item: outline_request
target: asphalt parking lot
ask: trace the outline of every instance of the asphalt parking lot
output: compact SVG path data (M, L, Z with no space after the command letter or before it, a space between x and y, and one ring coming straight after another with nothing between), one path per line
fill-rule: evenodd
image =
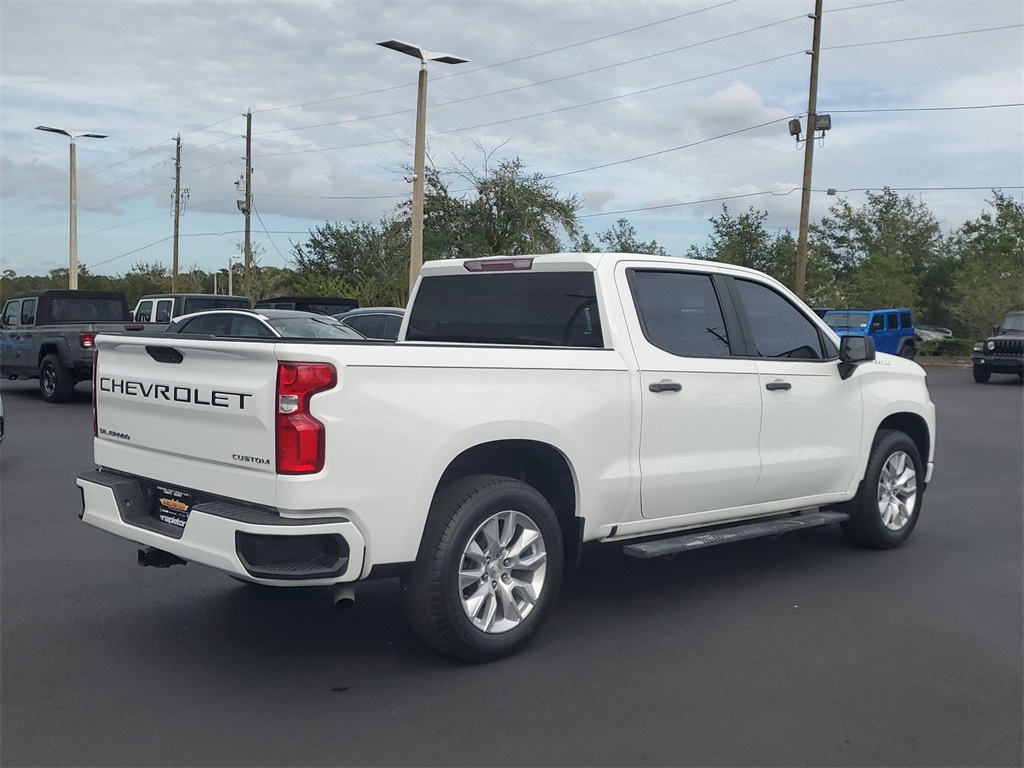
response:
M719 547L666 560L637 561L614 546L591 546L580 567L570 571L548 625L524 654L489 666L468 666L431 653L404 623L394 579L361 585L355 610L337 613L324 589L288 594L248 587L203 567L139 568L132 545L80 523L76 474L91 467L91 416L88 384L64 407L43 404L32 381L2 383L9 429L0 453L0 759L4 766L54 765L560 765L1018 765L1024 763L1024 387L1016 377L995 376L988 385L974 385L968 368L935 367L928 378L939 421L937 470L925 496L920 524L904 549L874 553L850 547L836 526Z

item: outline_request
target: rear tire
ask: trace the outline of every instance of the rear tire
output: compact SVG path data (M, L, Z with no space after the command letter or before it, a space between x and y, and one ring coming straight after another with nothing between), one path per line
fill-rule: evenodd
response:
M914 359L916 351L913 345L907 343L900 351L900 356L910 360Z
M557 594L562 576L563 548L559 523L549 503L536 489L520 481L500 476L474 475L455 482L434 498L414 568L402 580L403 605L409 622L424 641L440 652L471 662L487 662L510 656L523 648L540 628Z
M991 371L988 367L975 365L973 367L973 378L976 383L987 383L991 376Z
M40 368L39 380L41 397L48 403L64 403L71 399L72 391L76 382L73 373L62 366L60 356L54 352L43 358Z
M855 498L844 506L842 510L851 513L851 519L842 523L842 529L851 541L863 547L878 549L889 549L901 546L909 537L918 520L924 489L924 470L918 447L906 433L893 430L880 430L876 435L863 480Z

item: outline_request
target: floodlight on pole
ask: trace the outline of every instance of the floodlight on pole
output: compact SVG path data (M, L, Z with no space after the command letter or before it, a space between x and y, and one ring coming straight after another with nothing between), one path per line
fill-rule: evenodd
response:
M450 64L468 63L468 59L453 54L428 51L416 45L398 40L387 40L376 44L420 59L421 67L419 72L418 85L414 161L409 278L409 291L411 296L423 262L422 254L424 203L426 97L427 79L427 61L434 61Z
M75 139L81 137L103 139L108 135L88 132L73 131L47 126L36 126L37 130L61 134L70 137L69 223L69 288L73 290L77 289L78 283L77 232L77 195L76 172L76 148Z

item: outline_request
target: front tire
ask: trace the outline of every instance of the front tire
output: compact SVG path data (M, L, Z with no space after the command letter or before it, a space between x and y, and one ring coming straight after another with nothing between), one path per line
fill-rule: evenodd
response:
M877 549L891 549L902 545L909 537L918 520L924 489L923 482L924 476L923 465L917 446L907 434L893 430L880 430L876 436L862 483L855 498L843 508L851 514L851 519L840 524L850 540L861 546Z
M973 367L973 378L976 383L987 383L991 376L991 371L988 367L975 365Z
M460 480L443 490L434 500L414 568L402 580L403 603L408 620L420 637L438 651L471 662L488 662L509 656L522 649L539 629L558 593L563 568L563 547L559 523L548 501L534 488L518 480L499 476L475 475Z
M75 383L74 374L63 367L59 355L52 353L44 357L40 367L40 392L43 399L48 403L63 403L70 400Z

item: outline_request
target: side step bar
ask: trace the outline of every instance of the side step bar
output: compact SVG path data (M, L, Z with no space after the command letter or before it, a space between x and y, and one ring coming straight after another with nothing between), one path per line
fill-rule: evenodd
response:
M784 534L793 531L840 522L850 519L850 514L828 510L818 510L779 518L752 521L714 530L671 536L666 538L624 545L623 550L625 554L642 559L667 556L691 550L748 539Z

